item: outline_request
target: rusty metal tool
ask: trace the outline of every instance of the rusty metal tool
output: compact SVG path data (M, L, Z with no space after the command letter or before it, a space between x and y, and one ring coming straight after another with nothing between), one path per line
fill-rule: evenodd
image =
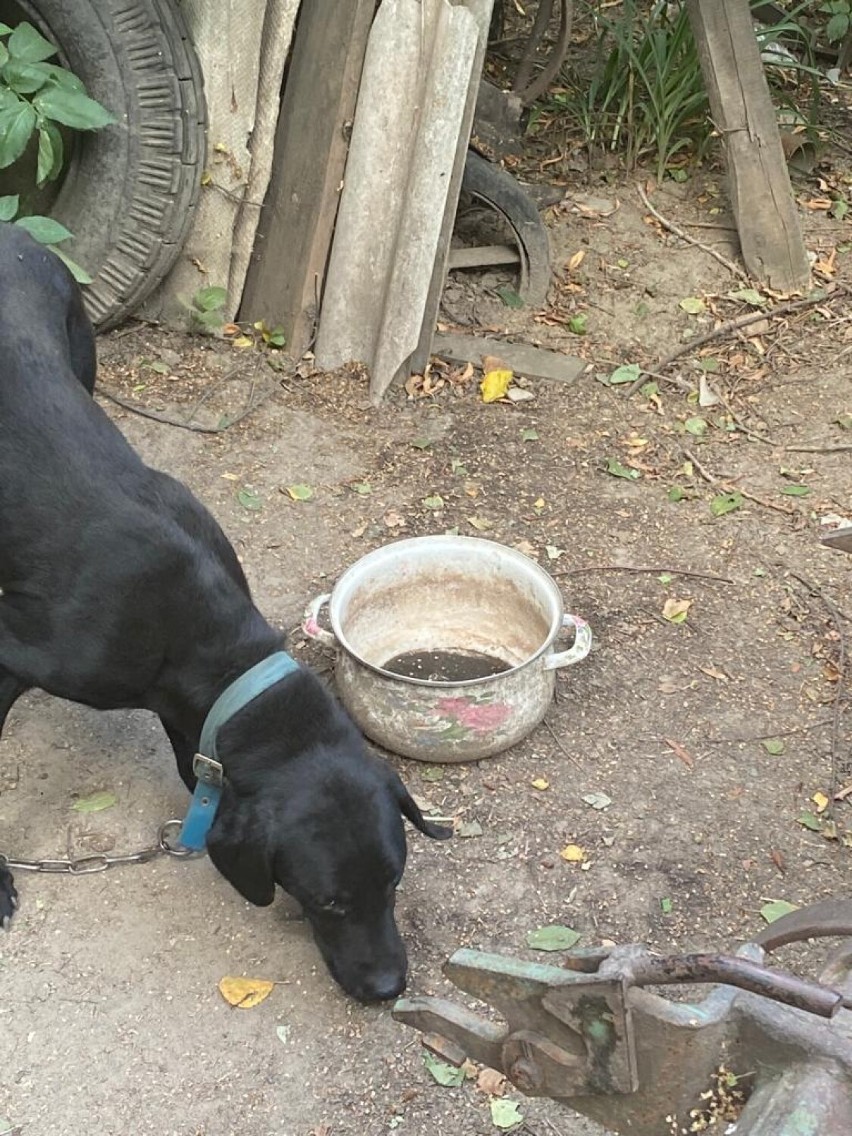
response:
M766 953L787 943L826 936L852 936L852 900L829 901L802 909L778 920L733 956L714 954L660 957L637 945L568 952L563 968L466 950L455 952L444 971L458 988L495 1008L503 1025L445 999L412 997L400 1000L393 1011L396 1019L455 1044L460 1061L464 1055L503 1072L516 1087L529 1095L552 1097L600 1122L612 1131L637 1136L656 1136L675 1129L687 1131L719 1065L746 1076L751 1093L736 1127L737 1136L849 1136L852 1121L852 942L843 945L815 983L763 964ZM695 1004L667 1000L646 987L697 982L719 983L706 998Z

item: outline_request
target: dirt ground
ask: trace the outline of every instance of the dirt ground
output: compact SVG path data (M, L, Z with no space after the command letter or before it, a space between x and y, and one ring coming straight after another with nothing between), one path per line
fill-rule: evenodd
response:
M751 309L729 269L649 220L632 183L587 186L548 211L556 275L550 303L542 313L504 307L494 290L512 278L457 276L449 286L444 322L554 347L588 359L588 371L570 386L515 377L530 399L484 404L478 374L445 367L373 410L360 373L312 374L309 363L276 371L265 353L134 324L101 340L100 399L145 459L185 480L221 521L244 562L262 611L293 634L293 650L327 671L333 660L297 632L302 606L365 552L397 537L456 530L521 547L557 577L569 609L588 618L596 638L591 657L560 677L547 722L508 754L464 768L395 762L424 807L481 833L438 845L410 833L410 859L399 900L399 922L410 947L412 993L450 993L440 964L461 945L552 962L525 943L529 931L556 922L581 932L580 946L641 941L663 952L735 947L763 925L760 910L771 899L799 905L849 891L850 847L800 822L850 775L851 718L842 706L832 747L833 702L849 680L839 652L852 615L852 560L817 543L820 518L851 511L850 432L836 421L852 412L849 225L810 205L820 195L812 183L797 190L825 299L689 351L639 393L600 381L624 363L656 364L687 340ZM232 1136L359 1136L493 1133L488 1096L471 1083L444 1089L428 1077L418 1037L381 1009L354 1005L334 987L291 900L254 910L205 861L161 860L78 878L18 873L22 907L0 953L0 1129L28 1136ZM145 712L100 714L34 694L16 705L0 747L0 851L25 858L149 847L162 820L182 814L187 798L157 722ZM655 205L703 244L735 257L719 176L708 175L653 192ZM528 1136L583 1136L599 1129L561 1106L515 1093ZM266 1001L250 1011L226 1006L216 984L229 973L280 981ZM261 402L246 418L217 434L192 432L141 417L107 400L110 393L155 413L214 426ZM703 408L690 395L700 358L719 403ZM116 802L99 813L75 812L74 803L103 790ZM725 493L739 507L715 517L710 503ZM837 804L838 836L849 826L849 804ZM583 849L582 863L560 856L568 844ZM584 336L567 330L580 313L587 316ZM310 499L293 499L293 486L310 486Z

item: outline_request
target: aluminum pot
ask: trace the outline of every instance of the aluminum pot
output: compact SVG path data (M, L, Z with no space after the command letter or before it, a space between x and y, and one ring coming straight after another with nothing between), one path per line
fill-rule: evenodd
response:
M460 536L428 536L397 541L369 553L344 572L329 595L317 596L306 609L302 625L306 634L337 649L336 680L341 699L363 732L382 747L404 756L435 763L472 761L495 755L522 739L542 720L552 702L556 670L585 659L592 644L591 631L584 619L565 613L558 585L537 563L516 550L491 541ZM497 660L500 673L458 681L412 677L388 670L386 664L414 652ZM566 627L574 630L574 643L568 650L554 651L556 640ZM327 603L331 632L320 627L318 616Z

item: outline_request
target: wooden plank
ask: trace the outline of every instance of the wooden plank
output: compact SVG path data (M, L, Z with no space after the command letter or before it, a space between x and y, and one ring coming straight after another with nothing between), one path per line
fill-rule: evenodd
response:
M422 373L428 361L442 294L446 279L451 242L465 165L466 153L473 124L480 79L483 69L494 0L457 0L470 9L479 26L479 40L455 163L450 182L442 230L426 303L419 341L407 367L401 368L399 378L403 380L411 373Z
M752 275L782 292L806 289L810 275L806 251L772 104L755 34L748 0L687 0L687 9L697 45L714 124L720 133L727 159L729 190L745 264Z
M448 264L448 269L457 269L493 266L515 265L520 262L520 254L517 249L507 245L490 245L486 246L458 247L450 249Z
M375 0L302 0L276 132L273 172L261 215L238 318L283 326L289 354L300 356L311 343L329 253L348 148L348 126L353 116Z
M587 360L522 343L513 343L488 337L436 332L432 342L432 354L458 362L470 362L480 367L484 355L498 358L517 375L565 383L573 383L589 365Z

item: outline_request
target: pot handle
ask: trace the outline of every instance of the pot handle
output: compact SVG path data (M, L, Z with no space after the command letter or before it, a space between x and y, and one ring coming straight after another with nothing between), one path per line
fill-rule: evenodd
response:
M336 648L337 644L336 636L319 626L319 612L331 599L331 594L323 594L316 597L306 606L303 616L301 626L303 632L310 638L320 642L329 647Z
M588 655L592 645L592 632L587 622L579 616L566 613L562 619L562 627L573 627L575 631L575 641L571 648L565 651L551 654L544 659L544 670L551 670L564 667L575 663L583 659Z

